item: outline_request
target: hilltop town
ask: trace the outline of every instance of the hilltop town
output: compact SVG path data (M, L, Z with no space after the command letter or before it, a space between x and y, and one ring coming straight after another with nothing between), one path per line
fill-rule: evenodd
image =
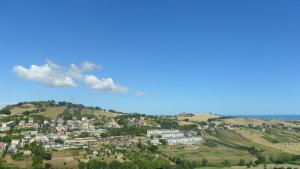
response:
M156 116L133 113L133 114L124 113L114 110L106 110L99 107L87 107L83 105L66 102L44 101L37 102L24 102L4 107L1 111L0 141L1 161L1 168L135 168L189 168L212 167L225 167L238 166L247 168L254 167L260 167L269 168L273 165L296 165L300 165L300 121L263 120L226 117L211 113L201 114L182 113L174 116Z

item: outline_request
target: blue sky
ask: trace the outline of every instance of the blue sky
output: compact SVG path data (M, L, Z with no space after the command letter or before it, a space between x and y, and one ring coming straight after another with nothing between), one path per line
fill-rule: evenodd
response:
M210 112L226 114L300 114L300 108L300 1L255 0L249 1L232 0L188 1L167 0L123 1L58 1L0 1L0 54L1 60L0 73L0 105L28 100L46 100L50 99L71 101L88 105L95 105L105 108L111 108L127 112L135 112L159 114L170 114L182 112ZM79 77L72 74L71 65L77 68ZM90 66L88 70L84 70L84 63Z

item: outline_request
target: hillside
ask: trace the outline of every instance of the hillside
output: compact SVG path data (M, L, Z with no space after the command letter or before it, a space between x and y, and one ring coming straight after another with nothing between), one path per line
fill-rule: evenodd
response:
M57 103L53 101L36 101L34 102L23 102L12 105L8 105L1 110L0 109L0 114L13 115L19 116L23 114L31 114L44 116L44 117L52 119L56 119L61 116L62 116L65 111L78 112L79 110L82 115L94 115L98 117L101 117L114 118L124 113L112 110L108 110L102 109L98 107L89 107L79 104L75 104L67 102L57 102Z
M177 119L180 120L185 120L193 122L205 122L209 120L210 119L220 118L221 116L219 115L207 113L200 113L196 114L181 114L177 115Z

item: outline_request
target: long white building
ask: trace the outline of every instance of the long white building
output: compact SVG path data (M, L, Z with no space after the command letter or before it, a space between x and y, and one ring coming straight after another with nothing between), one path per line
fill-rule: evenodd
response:
M161 130L157 129L155 130L148 130L147 133L147 137L156 136L158 136L164 134L171 134L182 133L178 130L171 130L163 129Z
M167 143L170 145L185 144L191 144L198 143L202 142L202 137L183 137L179 138L172 138L166 139Z
M177 138L184 137L184 133L180 132L178 133L169 133L161 134L161 138L165 139L170 138Z
M186 137L183 132L182 132L178 130L167 130L164 129L160 130L148 130L147 133L147 137L153 137L151 136L158 137L159 135L159 138L166 140L169 145L186 144L190 144L199 143L203 140L201 136L190 137ZM157 140L159 139L155 138L151 140L151 143L155 145L158 144Z

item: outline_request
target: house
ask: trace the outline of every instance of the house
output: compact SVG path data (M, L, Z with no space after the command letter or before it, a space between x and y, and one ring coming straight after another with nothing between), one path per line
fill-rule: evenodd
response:
M5 149L7 145L7 143L1 142L0 143L0 152L3 152Z
M151 141L150 139L150 143L153 145L157 145L161 144L159 140L160 139L152 139Z
M10 122L6 122L2 123L2 128L10 128L14 126L15 124L15 122L13 121L8 121Z
M140 117L138 118L133 118L129 120L128 124L131 126L140 126L144 125L145 127L146 123L145 118L144 117Z
M17 139L13 139L11 142L11 144L8 150L8 151L12 153L16 153L18 149L20 142L21 141Z
M85 148L98 145L99 141L93 137L86 137L84 138L77 138L70 140L65 140L64 143L64 147L65 149L72 148L87 147Z

